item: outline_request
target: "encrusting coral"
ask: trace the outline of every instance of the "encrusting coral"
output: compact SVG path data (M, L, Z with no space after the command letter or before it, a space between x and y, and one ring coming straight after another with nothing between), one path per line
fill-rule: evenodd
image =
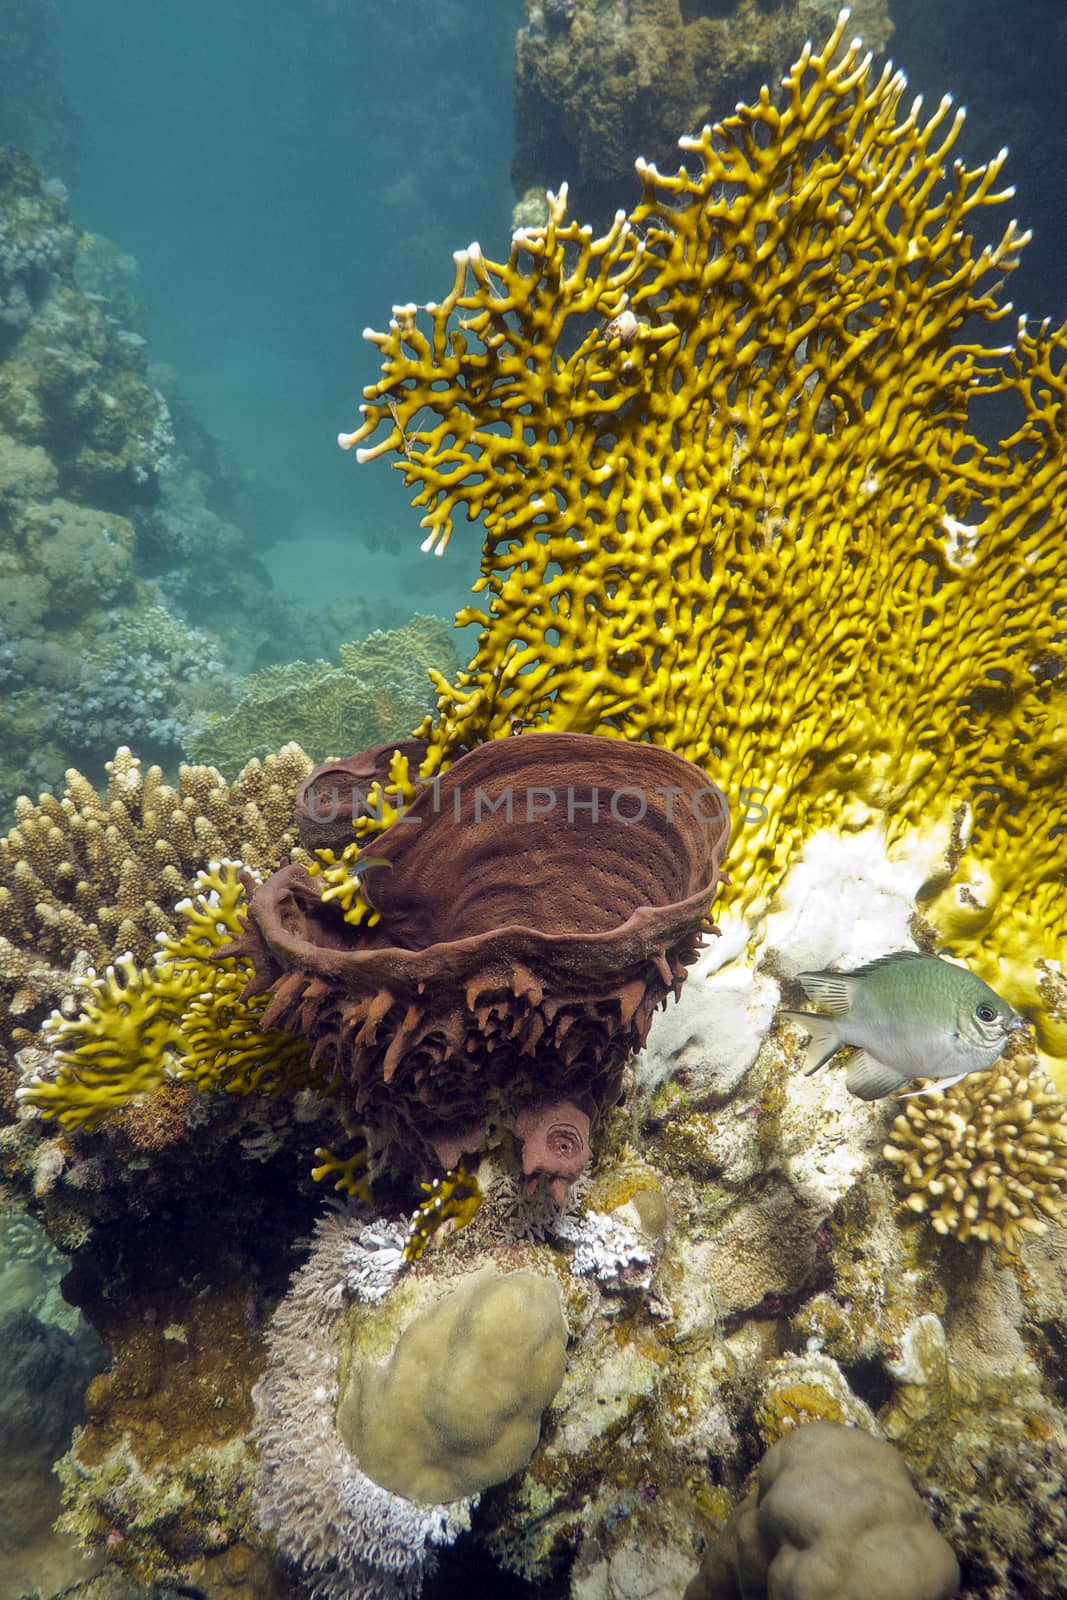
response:
M1016 1253L1025 1234L1045 1232L1050 1223L1067 1226L1067 1106L1051 1084L1027 1073L1033 1062L1007 1059L994 1072L973 1076L939 1094L910 1098L893 1123L882 1155L893 1165L906 1194L905 1206L925 1217L939 1234L986 1241L1005 1252Z
M1067 1026L1041 989L1037 959L1062 960L1067 933L1062 584L1062 525L1067 513L1067 331L1046 326L988 337L1010 310L996 292L1027 239L1014 222L984 246L975 241L1011 192L997 186L1005 154L974 170L950 159L961 121L946 99L925 122L918 103L904 110L904 75L873 72L856 45L842 51L843 19L825 49L807 51L786 78L781 109L769 94L683 145L688 164L672 177L639 163L643 199L600 238L567 218L565 194L552 198L546 226L516 232L506 262L487 262L477 244L457 253L454 282L438 304L396 306L388 332L366 334L382 355L382 378L366 389L362 424L340 441L366 461L392 452L427 528L424 548L444 552L458 512L485 523L479 604L458 614L480 630L471 665L440 690L423 776L440 771L459 749L505 732L511 722L660 742L708 769L739 813L756 796L732 855L732 888L723 902L757 927L790 863L813 834L885 822L890 848L915 833L954 832L959 888L943 873L926 912L951 949L1037 1022L1044 1050L1067 1055Z

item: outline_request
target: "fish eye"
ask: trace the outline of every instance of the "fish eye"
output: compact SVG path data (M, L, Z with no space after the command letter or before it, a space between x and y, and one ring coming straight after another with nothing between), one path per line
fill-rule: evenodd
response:
M988 1023L994 1021L996 1017L996 1013L994 1009L988 1005L983 1003L976 1008L976 1016L980 1021Z

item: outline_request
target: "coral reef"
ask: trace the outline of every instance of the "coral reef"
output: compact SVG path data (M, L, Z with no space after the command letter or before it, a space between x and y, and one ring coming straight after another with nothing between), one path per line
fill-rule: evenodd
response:
M791 73L780 112L767 96L694 142L699 176L644 173L645 202L599 241L553 212L500 269L464 251L447 305L401 309L380 344L391 370L367 395L366 436L380 423L427 515L429 547L442 547L458 509L488 521L477 653L411 741L293 776L288 802L323 870L284 865L264 885L223 857L205 866L151 965L115 962L19 1048L26 1106L60 1113L0 1130L4 1183L76 1252L66 1286L115 1354L62 1469L70 1526L135 1578L191 1582L215 1558L277 1563L323 1599L413 1600L433 1571L487 1593L505 1572L575 1600L678 1593L758 1475L768 1445L789 1459L842 1420L895 1445L973 1600L1067 1593L1067 1319L1059 1106L1020 1055L971 1085L965 1101L907 1113L850 1097L839 1074L807 1079L787 1035L768 1031L776 1003L798 1003L797 973L854 964L947 930L997 986L1035 1011L1046 1050L1062 1025L1062 719L1056 521L1063 509L1061 332L1046 328L994 349L978 342L1021 241L1014 227L984 249L971 235L994 200L998 165L945 173L955 131L944 108L927 124L838 40ZM337 1399L353 1372L374 1389L485 1269L557 1286L569 1337L562 1380L522 1469L467 1499L426 1505L371 1480L338 1430ZM672 1016L652 1021L695 953L718 877L726 827L704 767L729 790L740 825L727 916ZM995 1211L902 1205L898 1179L933 1153L947 1187L993 1179ZM462 1361L436 1349L414 1379L412 1443L468 1393ZM33 843L46 896L19 906L24 965L49 896L64 902L44 801ZM324 1218L301 1268L314 1210L306 1155L314 1141L320 1168L357 1198ZM1009 420L1003 445L986 444L981 401ZM419 1175L457 1163L414 1214ZM1046 1233L1011 1224L1040 1195ZM909 1532L928 1526L898 1474ZM555 7L553 29L576 27L583 5ZM46 959L49 984L67 968L67 942Z
M873 72L856 47L842 51L843 21L826 49L806 53L786 79L781 110L768 95L683 144L688 165L673 177L641 164L642 202L598 239L567 217L562 192L545 227L516 233L507 262L488 263L476 245L457 254L453 286L429 309L400 305L387 332L367 334L382 356L382 377L366 389L361 426L340 441L365 461L392 453L428 529L424 549L444 550L458 512L485 520L480 602L458 617L479 626L477 653L453 685L440 684L424 777L471 743L505 732L511 721L658 741L707 767L743 816L725 903L755 936L789 864L812 838L884 825L893 848L937 837L922 909L947 946L1037 1024L1044 1051L1067 1057L1067 1012L1054 975L1065 954L1064 710L1060 542L1055 531L1067 513L1065 331L1046 325L1005 338L999 288L1027 239L1014 222L985 246L975 241L1010 192L997 187L1004 154L980 168L949 164L961 120L945 100L927 120L902 107L903 76Z
M5 45L0 56L0 145L14 145L34 156L50 171L62 173L69 178L78 159L81 125L67 98L61 78L58 15L54 0L2 0L0 7L0 37Z
M0 810L43 785L57 787L72 762L95 772L103 750L131 741L146 755L174 761L188 732L231 695L230 672L296 649L302 626L332 638L330 618L292 615L270 596L270 576L255 560L242 527L254 526L263 543L281 530L280 519L205 431L167 372L150 366L133 287L136 264L98 236L79 233L69 220L63 185L42 179L25 154L0 147L0 721ZM19 32L13 22L2 36L9 45Z
M817 1421L786 1437L770 1449L760 1465L758 1486L737 1511L704 1558L699 1575L686 1589L685 1600L756 1600L772 1594L779 1600L803 1600L817 1593L824 1600L949 1600L959 1592L959 1568L949 1546L932 1526L903 1461L891 1445L863 1431Z
M342 750L374 745L383 740L401 738L422 719L435 701L427 669L445 673L458 666L451 626L442 619L417 614L397 630L372 632L367 638L341 647L341 668L322 661L265 668L236 684L237 705L224 716L215 715L185 736L185 748L191 759L232 771L253 756L263 757L287 739L295 739L318 762Z
M77 1337L24 1311L5 1308L0 1316L4 1355L0 1395L0 1443L5 1468L0 1483L0 1513L3 1519L3 1536L0 1542L0 1586L6 1595L22 1595L36 1583L51 1590L87 1574L93 1566L77 1549L54 1535L51 1527L60 1509L59 1489L52 1471L54 1459L68 1447L73 1429L81 1419L81 1393L101 1364L102 1351L90 1338Z
M756 0L607 0L525 0L526 25L517 33L515 69L517 146L512 167L516 190L553 188L566 173L584 214L605 219L629 198L633 162L640 154L657 163L670 160L678 135L724 114L741 99L758 96L762 84L778 82L807 39L828 34L838 15L836 0L764 6ZM892 30L886 0L862 0L853 9L852 25L873 49L883 48Z

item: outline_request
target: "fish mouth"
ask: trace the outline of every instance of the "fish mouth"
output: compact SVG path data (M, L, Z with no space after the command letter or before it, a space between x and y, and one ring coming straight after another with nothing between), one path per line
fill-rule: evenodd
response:
M1029 1019L1018 1015L1015 1015L1012 1021L1006 1025L1005 1033L1008 1037L1022 1033L1032 1033L1033 1025Z

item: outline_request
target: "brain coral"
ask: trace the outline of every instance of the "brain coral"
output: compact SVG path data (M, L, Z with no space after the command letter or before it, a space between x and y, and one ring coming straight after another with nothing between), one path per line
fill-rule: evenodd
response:
M382 354L382 377L366 389L361 426L341 439L366 461L391 452L423 515L426 549L444 550L457 512L485 521L479 603L458 616L479 629L470 666L440 690L424 774L438 771L459 749L505 732L511 721L660 742L708 768L734 804L754 794L760 804L736 841L726 903L758 928L790 863L812 834L884 824L891 849L919 833L954 843L955 881L944 871L925 908L951 949L1037 1020L1043 1048L1067 1057L1067 1005L1051 996L1046 974L1067 956L1063 542L1067 503L1067 329L1002 327L1009 308L997 294L1027 238L1014 222L992 234L1004 154L973 170L951 159L961 120L946 100L927 118L904 103L905 79L841 46L843 21L824 50L805 49L776 105L769 93L683 144L687 165L672 176L640 163L641 202L601 237L567 219L565 196L553 197L546 226L517 231L505 262L488 262L476 244L457 254L453 282L438 304L397 306L387 332L366 334Z

